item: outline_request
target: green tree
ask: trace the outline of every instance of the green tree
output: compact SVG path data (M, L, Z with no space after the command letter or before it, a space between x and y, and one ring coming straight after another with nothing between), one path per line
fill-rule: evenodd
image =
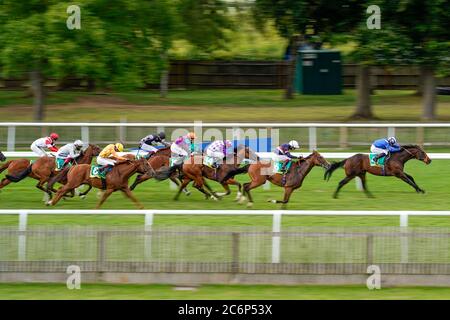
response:
M360 23L364 11L363 6L365 1L355 0L338 0L334 1L318 0L285 0L281 1L271 0L255 0L255 5L253 9L256 24L261 27L267 19L273 20L277 29L282 36L289 40L290 46L290 60L285 98L293 98L293 80L296 66L297 54L297 48L302 40L302 36L309 35L317 38L322 42L330 41L334 35L351 31L356 24Z
M141 87L148 79L150 74L162 63L158 53L168 46L173 25L170 12L171 8L166 0L118 0L114 1L98 0L86 0L79 3L81 11L81 29L69 30L66 25L68 5L55 0L41 1L37 0L23 1L4 0L0 10L0 17L2 21L0 28L0 64L4 76L29 76L34 96L34 120L39 121L44 120L44 80L50 76L60 80L68 76L74 76L94 80L103 87Z

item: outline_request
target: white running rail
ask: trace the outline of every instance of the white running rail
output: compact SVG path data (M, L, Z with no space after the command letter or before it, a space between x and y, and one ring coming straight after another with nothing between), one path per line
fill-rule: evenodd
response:
M322 216L399 216L400 220L400 226L403 231L408 227L408 220L409 216L450 216L450 211L365 211L361 210L353 211L321 210L157 210L153 209L147 210L66 210L56 209L52 210L46 209L39 210L29 209L5 209L0 211L0 215L19 215L19 231L26 231L27 225L28 215L93 215L97 214L108 215L143 215L145 230L151 231L154 219L154 215L251 215L267 215L272 216L273 222L272 229L274 233L272 240L272 263L280 263L280 248L281 238L279 233L281 232L281 219L283 215ZM26 261L26 234L20 234L18 238L18 258L22 261ZM408 260L408 241L407 237L402 237L401 242L402 262L406 263ZM145 238L145 246L150 249L151 235Z

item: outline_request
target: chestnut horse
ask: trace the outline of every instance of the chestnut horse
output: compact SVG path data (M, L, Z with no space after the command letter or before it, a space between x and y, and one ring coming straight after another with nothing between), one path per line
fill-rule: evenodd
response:
M253 199L250 193L251 190L260 186L266 183L266 181L270 181L271 183L284 188L284 200L268 200L269 202L278 203L282 203L284 209L288 202L293 191L301 187L304 179L315 165L327 168L331 165L316 150L312 154L301 160L293 162L289 170L286 174L284 185L283 182L283 174L278 173L272 174L272 162L258 162L250 165L248 169L248 173L251 179L251 182L245 183L243 186L244 195L241 199L240 203L243 203L246 199L247 195L249 203L246 205L250 207L253 205Z
M0 189L13 182L18 182L29 176L39 181L36 187L45 192L51 199L52 193L57 191L53 189L44 188L44 184L55 174L56 165L55 161L55 157L48 157L44 157L38 158L31 166L29 160L24 159L12 160L8 165L8 162L0 168L0 172L7 169L9 174L0 182ZM99 155L100 149L98 146L90 144L86 150L82 152L80 156L76 161L80 164L90 164L94 156ZM24 164L28 166L23 169ZM61 181L62 184L64 181Z
M96 207L98 209L113 192L120 190L141 209L143 208L142 204L135 198L128 186L128 181L131 176L137 172L143 174L152 174L153 170L148 163L147 160L142 158L138 160L129 160L119 161L107 175L106 178L106 190L104 191L100 200ZM67 175L67 183L58 190L53 200L48 202L49 205L55 205L65 194L74 190L84 184L100 189L102 188L102 181L98 178L90 178L91 164L81 164L71 167Z
M342 161L333 163L325 173L324 178L325 179L329 180L332 174L337 168L342 167L345 169L346 178L340 181L338 186L333 196L335 198L337 198L340 189L351 180L358 176L361 180L364 191L368 197L372 197L372 194L368 191L366 183L366 172L379 176L395 176L413 187L417 193L426 193L416 183L411 175L404 172L404 164L411 159L416 159L430 165L431 160L422 148L416 145L404 145L399 152L391 153L389 158L386 160L384 168L377 166L371 166L370 163L369 156L365 154L357 154Z

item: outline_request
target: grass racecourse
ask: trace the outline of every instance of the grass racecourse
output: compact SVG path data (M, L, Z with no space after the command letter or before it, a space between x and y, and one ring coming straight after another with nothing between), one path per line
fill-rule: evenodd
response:
M280 90L199 90L195 91L172 91L166 99L159 98L157 92L140 92L99 95L75 92L63 92L53 93L49 96L46 121L118 121L125 118L129 121L266 121L270 122L347 121L354 109L355 97L354 91L348 89L343 96L297 96L294 100L284 101ZM211 285L201 286L192 291L177 291L174 287L165 285L130 285L82 284L82 290L67 290L65 284L0 284L0 299L450 299L450 288L386 288L370 291L364 286L231 286ZM376 198L368 199L363 192L357 190L353 181L343 188L338 199L333 199L332 194L344 173L342 169L337 169L329 183L323 180L324 169L318 167L313 169L301 189L294 192L287 209L308 210L450 210L450 160L435 160L429 165L413 160L407 163L405 171L412 175L421 188L426 189L426 194L416 194L411 187L396 178L368 176L368 186ZM134 193L147 209L207 209L220 210L246 208L235 202L236 188L232 187L233 194L219 201L205 200L199 192L191 187L192 195L188 197L183 194L178 202L172 201L175 190L171 189L168 181L160 182L148 181L138 187ZM420 98L413 95L411 91L378 91L373 98L375 115L382 121L420 121ZM270 228L273 220L271 216L219 216L155 215L154 226L264 226ZM28 219L28 225L133 226L143 226L144 216L72 215L31 215ZM399 217L283 216L282 227L295 226L399 226ZM0 190L0 209L50 209L42 203L42 192L35 188L36 180L28 179ZM0 120L5 121L31 121L31 100L18 91L1 91L0 96ZM267 199L282 199L283 189L272 185L269 190L261 187L253 191L255 204L252 210L269 209L279 209L280 205L268 203ZM94 189L84 201L78 198L63 200L56 207L64 209L93 209L97 201ZM423 226L450 227L450 217L425 217L409 217L409 225L413 227ZM106 202L102 209L135 209L134 205L120 193L115 193ZM438 121L450 121L450 97L439 96ZM18 215L1 215L0 226L18 226ZM238 179L242 182L250 181L247 175L241 175ZM219 184L210 182L216 191L222 191ZM102 112L92 112L93 108L101 108ZM0 149L4 148L5 141L0 141ZM432 152L449 152L444 149Z

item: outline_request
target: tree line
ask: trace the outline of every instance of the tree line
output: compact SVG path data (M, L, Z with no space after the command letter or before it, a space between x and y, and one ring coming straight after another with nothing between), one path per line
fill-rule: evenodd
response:
M169 53L175 42L182 39L201 52L207 53L225 47L230 35L241 19L250 19L258 29L263 30L268 21L272 21L278 33L289 42L290 71L285 96L288 100L294 95L292 86L296 60L297 48L308 38L322 44L354 43L352 58L359 63L357 82L357 100L354 118L372 118L370 72L370 65L414 64L421 67L421 92L423 99L423 119L434 120L436 113L436 76L450 73L450 0L401 0L397 1L387 0L252 0L231 1L217 0L79 0L79 16L70 16L67 9L68 5L57 0L32 0L26 1L4 0L0 8L0 61L1 75L5 77L29 77L34 98L34 120L41 121L44 117L45 98L44 81L48 76L63 81L70 76L86 79L90 84L103 88L139 88L158 77L162 96L167 95L168 81ZM380 28L370 28L368 8L375 5L379 8ZM79 23L78 28L69 28L69 18Z

